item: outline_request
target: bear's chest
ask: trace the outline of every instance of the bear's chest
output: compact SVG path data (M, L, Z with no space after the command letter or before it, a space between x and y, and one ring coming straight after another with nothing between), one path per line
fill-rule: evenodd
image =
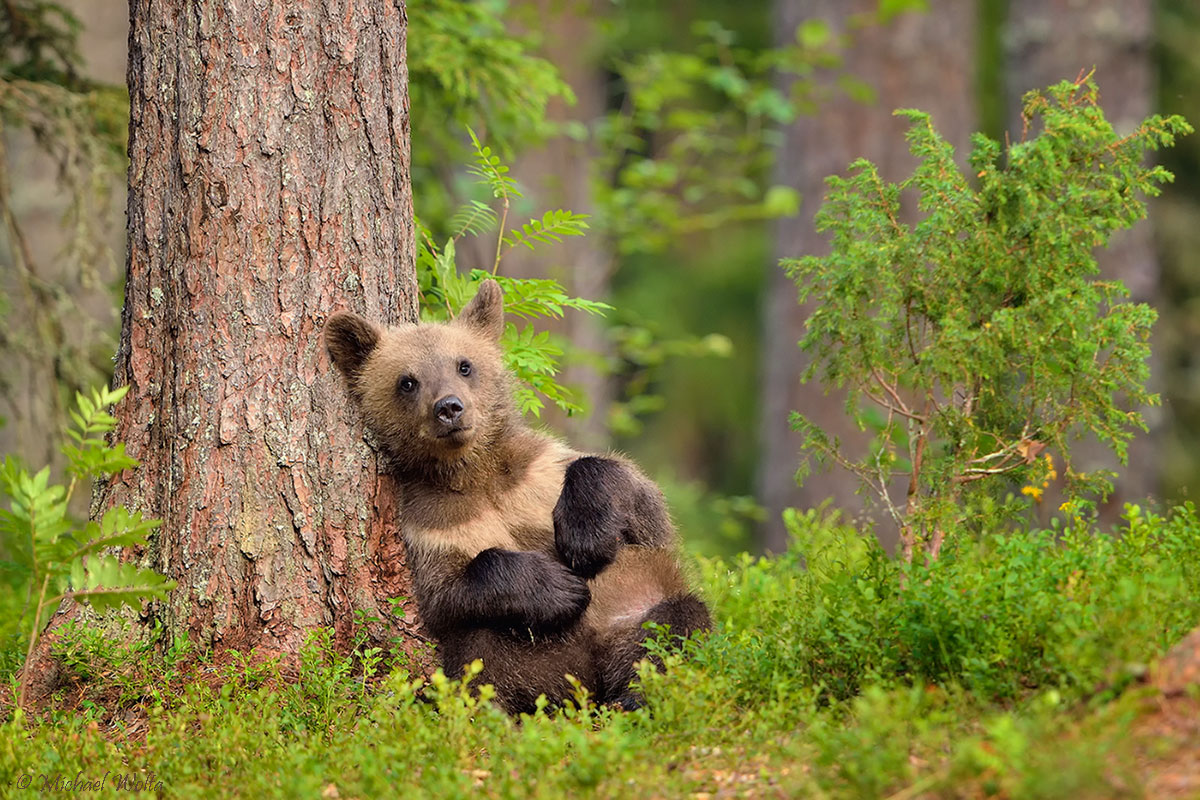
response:
M566 467L577 455L564 446L554 443L537 455L518 476L487 491L427 493L413 498L405 524L405 537L409 545L432 550L454 551L470 558L489 548L554 551L552 512L560 494Z

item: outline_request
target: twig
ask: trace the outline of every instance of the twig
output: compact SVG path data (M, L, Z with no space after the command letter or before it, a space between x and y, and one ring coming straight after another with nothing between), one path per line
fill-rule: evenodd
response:
M502 247L503 243L507 217L509 209L509 198L506 191L502 197L503 203L503 207L498 232L495 260L492 272L493 275L497 275L502 255Z
M910 410L896 391L892 386L884 381L877 368L872 365L871 370L871 375L875 378L877 383L890 395L897 405L906 416L912 416Z
M868 398L891 413L895 413L923 424L927 422L926 418L901 408L898 408L879 397L864 389L863 392Z

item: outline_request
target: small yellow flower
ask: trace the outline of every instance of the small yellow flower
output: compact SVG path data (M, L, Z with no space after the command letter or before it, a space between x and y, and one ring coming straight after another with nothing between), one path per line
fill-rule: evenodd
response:
M1048 453L1044 456L1048 471L1048 480L1054 480L1058 478L1058 473L1055 467L1053 457Z
M1021 490L1021 494L1031 497L1036 502L1041 502L1043 494L1043 489L1035 486L1024 486Z

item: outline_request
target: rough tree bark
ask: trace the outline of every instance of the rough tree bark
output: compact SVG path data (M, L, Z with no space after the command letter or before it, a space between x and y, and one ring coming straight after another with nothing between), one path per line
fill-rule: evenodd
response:
M323 349L323 321L335 310L352 309L388 323L416 319L404 4L399 0L328 0L319 3L216 0L131 0L128 76L131 101L127 281L115 382L132 388L117 410L118 438L141 463L97 491L96 511L120 502L163 520L151 564L180 584L167 603L154 611L172 632L208 646L294 651L310 628L333 625L338 641L348 639L358 609L385 620L372 631L380 639L408 628L389 613L387 599L408 594L392 496Z
M909 174L915 165L904 138L905 122L892 116L894 108L915 107L931 113L940 132L963 154L975 122L974 71L975 3L952 0L932 0L927 14L906 13L887 24L853 31L853 40L844 54L844 64L876 91L876 101L865 105L840 92L788 128L779 154L776 181L799 189L803 202L800 215L776 226L776 257L783 258L828 252L827 242L813 228L813 218L825 194L824 177L843 173L854 158L865 157L877 164L884 179L896 182ZM819 383L801 384L799 379L809 360L796 346L811 308L797 306L795 287L774 260L770 263L765 310L763 387L761 413L762 463L758 493L769 514L760 539L764 549L779 552L788 546L780 514L787 507L810 508L831 497L835 506L857 514L862 508L854 477L835 469L812 474L801 488L793 478L799 459L798 437L788 429L789 412L799 409L852 447L863 438L844 413L844 394L826 394ZM776 31L789 42L798 24L809 17L827 20L838 32L846 32L855 18L876 9L874 0L776 0Z
M1152 0L1012 0L1007 26L1008 128L1014 138L1021 132L1021 97L1025 92L1069 79L1095 68L1094 78L1101 89L1101 100L1106 116L1118 132L1129 132L1152 112L1156 78L1153 65L1154 12ZM1122 468L1112 453L1093 439L1077 450L1075 468L1087 471L1103 468L1119 471L1114 493L1102 509L1102 518L1115 522L1125 502L1137 501L1157 492L1161 484L1161 448L1166 426L1162 408L1143 408L1150 432L1139 436L1129 445L1129 468ZM1158 306L1161 273L1154 246L1152 226L1144 222L1114 236L1108 248L1096 253L1102 276L1121 280L1130 290L1132 300ZM1162 384L1162 359L1157 356L1162 337L1156 333L1152 340L1151 389L1158 390ZM1049 510L1058 507L1049 494L1042 506Z

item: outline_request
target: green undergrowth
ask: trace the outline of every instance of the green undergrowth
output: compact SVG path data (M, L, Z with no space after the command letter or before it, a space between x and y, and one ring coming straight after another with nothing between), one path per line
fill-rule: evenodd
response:
M1153 702L1138 680L1147 665L1200 621L1200 522L1193 506L1159 514L1132 506L1114 536L1081 525L1051 532L1017 532L958 542L934 564L901 566L852 528L813 513L790 515L794 548L774 558L700 559L698 573L717 620L715 631L667 658L666 672L641 671L648 705L632 714L594 708L581 691L579 706L512 721L460 682L417 676L360 645L349 657L334 653L328 633L313 633L296 669L246 655L183 672L187 647L131 652L111 638L70 631L55 647L72 688L41 716L9 718L0 730L0 788L66 795L66 781L106 781L92 796L127 796L134 777L148 796L335 797L685 797L693 794L846 798L917 797L1142 797L1134 722Z

